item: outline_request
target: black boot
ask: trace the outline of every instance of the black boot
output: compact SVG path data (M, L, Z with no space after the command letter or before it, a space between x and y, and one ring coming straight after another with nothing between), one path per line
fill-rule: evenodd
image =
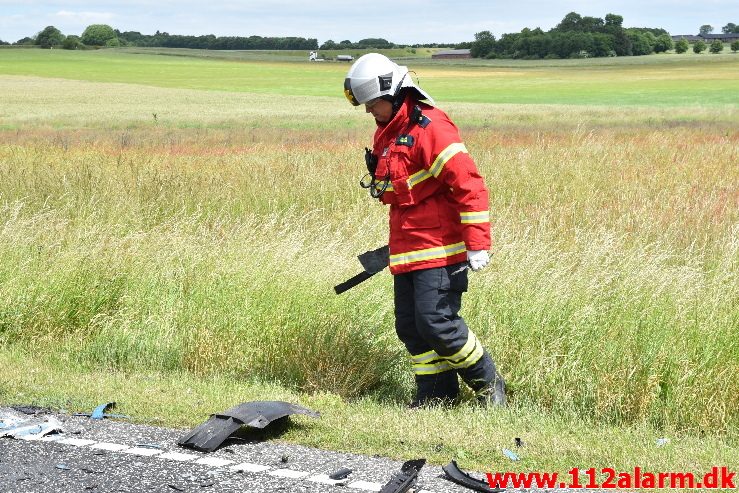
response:
M442 406L449 406L457 403L459 392L459 385L457 375L455 371L448 371L432 375L415 375L417 391L415 397L408 406L409 410L423 407Z
M502 376L496 372L493 380L476 392L476 398L479 404L484 407L502 407L506 406L505 382Z

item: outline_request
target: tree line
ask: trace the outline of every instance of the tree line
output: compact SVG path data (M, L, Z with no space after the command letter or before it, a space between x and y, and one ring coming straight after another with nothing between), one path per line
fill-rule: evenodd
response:
M67 49L78 49L88 47L119 47L123 46L185 48L220 50L314 50L318 48L317 39L297 37L226 36L204 35L199 36L183 35L172 35L166 32L157 32L151 36L132 31L123 32L104 24L94 24L87 27L80 36L73 35L65 36L60 30L53 26L48 26L34 37L23 38L14 44L19 45L37 45L43 48L49 48L57 46Z
M558 25L546 32L539 28L532 29L526 28L520 32L503 34L499 40L489 31L482 31L475 34L475 39L470 45L471 57L479 58L551 59L620 56L637 56L664 52L674 49L679 53L687 51L687 42L676 45L668 32L660 28L623 28L623 16L609 13L603 18L583 16L575 12L569 12ZM716 52L723 50L723 44L719 39L711 43L711 51ZM736 26L731 23L724 27L724 33L734 32ZM739 50L739 43L736 49L732 43L733 51ZM702 52L707 46L705 42L701 48Z
M570 11L557 26L546 32L539 28L532 29L526 28L519 33L504 33L499 40L488 30L475 33L473 42L414 44L411 48L469 48L474 58L505 58L536 59L623 56L636 56L663 52L674 49L677 53L684 53L690 48L686 39L675 42L666 30L658 28L623 28L623 16L609 13L603 18L583 16ZM395 44L383 38L367 38L354 42L347 40L339 42L328 40L319 46L316 38L286 37L191 35L173 35L161 31L149 36L135 31L122 32L104 24L94 24L87 27L81 36L72 35L66 36L54 26L48 26L35 36L18 40L14 45L37 45L43 48L58 47L77 49L88 47L118 47L123 46L183 48L217 50L309 50L388 49L408 46ZM716 54L725 48L719 39L708 44L698 39L693 45L693 52L700 53L708 49ZM729 23L721 29L724 34L739 33L739 25ZM709 34L715 29L708 24L699 28L700 35ZM739 40L731 44L732 51L739 51ZM2 46L11 44L0 40Z
M48 26L35 36L23 38L14 44L19 45L36 45L46 48L60 46L66 49L77 49L87 47L119 47L124 46L182 48L218 50L300 50L389 49L400 46L382 38L368 38L353 42L349 40L338 42L328 40L319 46L316 38L289 37L229 36L202 35L198 36L186 35L175 35L158 31L152 35L147 35L134 31L122 32L104 24L95 24L87 27L81 36L72 35L66 36L54 26ZM432 43L428 44L411 45L413 47L455 47L456 43Z

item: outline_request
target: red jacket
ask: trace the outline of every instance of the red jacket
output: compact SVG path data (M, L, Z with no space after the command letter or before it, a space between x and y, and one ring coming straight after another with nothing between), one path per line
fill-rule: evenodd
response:
M379 158L375 175L380 184L389 171L390 181L386 190L379 199L390 206L390 271L394 274L464 262L467 250L487 250L491 247L487 188L474 163L461 140L457 128L445 113L439 109L416 101L409 96L391 121L384 125L379 124L374 136L373 154ZM417 105L422 112L422 116L413 113ZM410 121L411 116L416 117L414 122Z

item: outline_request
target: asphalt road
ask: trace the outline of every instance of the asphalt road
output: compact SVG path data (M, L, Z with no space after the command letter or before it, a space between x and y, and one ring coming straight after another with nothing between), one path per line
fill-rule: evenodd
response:
M377 491L400 469L402 463L384 458L332 452L287 444L275 439L265 441L230 440L215 452L205 453L179 447L176 443L187 431L132 424L124 420L103 419L99 420L54 413L26 415L10 408L0 408L0 420L12 418L42 421L51 417L62 423L63 433L48 435L39 441L6 437L0 438L0 492L5 493L196 492L202 493L263 492L357 493ZM420 473L417 492L446 493L466 493L472 491L447 481L440 467L425 466ZM343 467L350 468L353 472L341 483L328 479L327 475Z

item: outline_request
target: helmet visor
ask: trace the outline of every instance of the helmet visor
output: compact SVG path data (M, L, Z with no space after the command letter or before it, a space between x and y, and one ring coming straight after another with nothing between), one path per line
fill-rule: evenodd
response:
M345 78L344 85L344 94L351 104L355 106L359 106L360 104L355 97L351 87L351 78Z

